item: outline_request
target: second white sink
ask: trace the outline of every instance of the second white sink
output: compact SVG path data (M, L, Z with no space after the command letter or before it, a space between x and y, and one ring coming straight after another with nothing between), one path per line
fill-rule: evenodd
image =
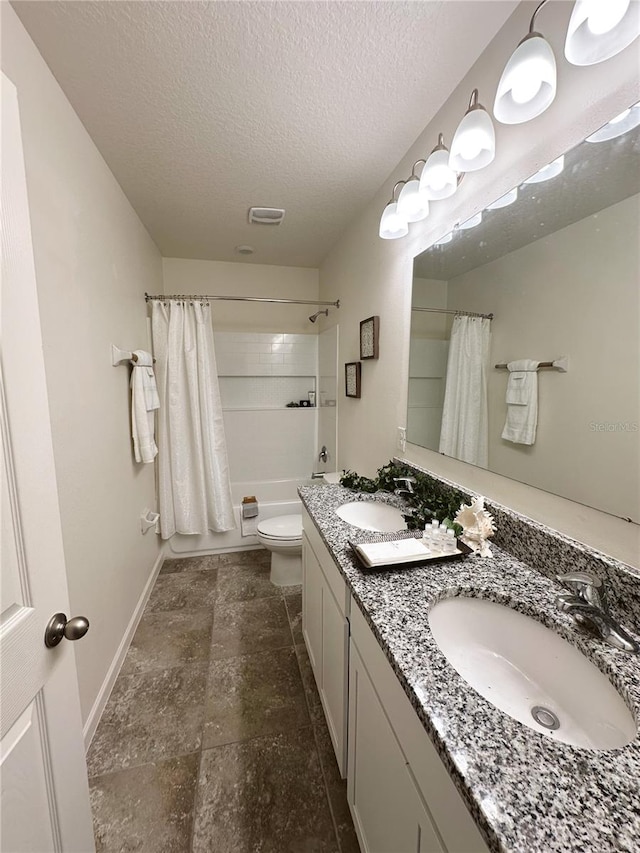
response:
M385 503L372 501L354 501L340 506L334 511L341 519L354 526L364 530L379 532L392 532L406 530L407 526L400 510Z
M429 613L429 624L436 643L449 662L468 684L499 709L521 723L552 738L579 747L597 749L613 749L623 747L637 736L636 722L628 707L606 676L576 648L542 624L508 607L484 599L455 597L437 602Z

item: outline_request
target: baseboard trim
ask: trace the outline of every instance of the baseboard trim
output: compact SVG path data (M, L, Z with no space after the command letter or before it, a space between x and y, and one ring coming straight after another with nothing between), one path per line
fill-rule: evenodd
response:
M154 564L146 584L135 608L126 630L89 714L83 728L85 750L89 749L90 744L125 658L127 652L163 563L167 556L163 547Z

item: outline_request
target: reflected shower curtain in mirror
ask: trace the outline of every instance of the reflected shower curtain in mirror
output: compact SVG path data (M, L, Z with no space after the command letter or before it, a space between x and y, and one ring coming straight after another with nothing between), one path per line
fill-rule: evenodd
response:
M490 335L490 319L459 315L454 318L449 348L439 450L443 454L486 468L488 464L488 428L487 377Z
M154 301L152 305L152 326L157 382L160 399L158 430L159 509L161 520L161 535L164 540L175 534L202 534L227 531L236 527L232 504L226 444L215 356L210 309L207 303L166 302Z

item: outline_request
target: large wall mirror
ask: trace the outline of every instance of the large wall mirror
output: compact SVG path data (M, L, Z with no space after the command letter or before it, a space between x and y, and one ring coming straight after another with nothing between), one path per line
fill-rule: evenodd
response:
M414 260L407 426L408 441L640 524L640 127L640 105L635 106L473 218L456 226L453 231Z

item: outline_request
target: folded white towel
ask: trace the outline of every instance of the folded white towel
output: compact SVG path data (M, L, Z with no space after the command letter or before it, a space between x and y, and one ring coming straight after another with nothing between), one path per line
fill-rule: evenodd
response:
M134 364L131 376L132 402L131 412L132 416L132 435L136 462L149 463L153 461L158 452L154 436L154 411L159 408L160 403L153 368L153 360L151 354L145 351L139 350L135 351L138 360Z
M506 394L507 416L501 438L512 442L530 445L534 444L536 436L538 403L538 394L537 371L540 362L528 359L508 362L509 377Z
M420 539L409 538L402 540L397 540L374 543L358 544L356 549L367 565L372 567L382 565L411 562L427 559L431 553Z

